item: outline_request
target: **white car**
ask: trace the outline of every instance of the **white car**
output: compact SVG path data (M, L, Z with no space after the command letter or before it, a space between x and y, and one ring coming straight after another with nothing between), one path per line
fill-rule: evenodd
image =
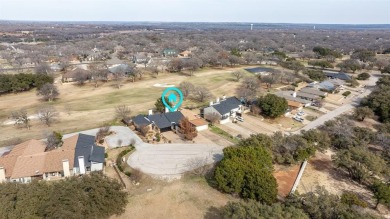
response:
M306 114L302 111L301 111L297 113L298 116L302 116Z
M302 118L298 116L294 116L293 119L299 122L303 122L305 120L303 119Z
M241 122L244 122L244 119L242 117L238 116L236 116L236 119Z

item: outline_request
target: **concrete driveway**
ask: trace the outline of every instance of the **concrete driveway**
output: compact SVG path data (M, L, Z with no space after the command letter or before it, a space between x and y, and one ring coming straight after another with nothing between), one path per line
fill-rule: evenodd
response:
M115 133L105 138L107 145L111 148L126 146L130 145L131 144L139 144L143 143L141 139L130 129L128 127L122 126L110 126L110 131L114 132ZM84 131L67 134L62 137L65 139L80 133L95 136L99 129L100 128L95 128L97 129L86 130Z
M147 174L158 178L169 179L173 179L180 178L182 174L190 170L198 168L202 166L216 162L222 159L223 156L222 147L215 144L194 144L190 143L176 144L152 144L144 143L132 130L127 127L121 126L111 126L110 129L114 134L106 137L106 143L111 148L126 146L133 144L136 148L135 152L132 153L127 162L132 168L136 168ZM64 135L64 139L70 137L79 133L91 135L96 135L99 129L99 128Z
M132 168L136 168L147 174L158 178L170 180L180 178L183 173L218 161L222 159L223 155L222 151L223 147L215 145L195 144L149 144L143 143L143 144L136 146L136 151L131 154L127 162Z

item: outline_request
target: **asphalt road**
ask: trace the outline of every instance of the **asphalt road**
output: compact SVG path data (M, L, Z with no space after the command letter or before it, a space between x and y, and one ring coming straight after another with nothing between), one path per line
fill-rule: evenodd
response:
M339 107L338 108L323 115L305 126L301 129L297 131L293 132L293 134L298 134L303 130L308 131L308 130L316 128L322 125L327 121L331 120L351 110L355 107L359 105L362 99L370 94L375 86L376 83L380 76L375 74L371 76L368 82L364 92L353 98L352 102L348 104L344 104L343 106Z

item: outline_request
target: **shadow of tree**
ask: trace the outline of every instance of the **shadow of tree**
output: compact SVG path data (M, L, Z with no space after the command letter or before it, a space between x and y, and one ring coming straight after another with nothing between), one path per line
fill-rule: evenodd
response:
M208 209L204 217L204 219L221 219L223 218L222 214L222 210L219 208L217 208L213 206L209 208Z

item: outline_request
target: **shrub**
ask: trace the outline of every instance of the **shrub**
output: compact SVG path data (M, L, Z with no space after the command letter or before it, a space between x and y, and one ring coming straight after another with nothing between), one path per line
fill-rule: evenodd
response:
M341 197L341 202L348 205L350 207L354 205L359 206L365 208L369 207L368 206L368 204L364 201L359 198L355 193L351 192L344 192Z
M345 91L342 95L345 97L349 96L351 93L350 91Z
M366 73L360 73L362 74L358 74L357 80L366 80L370 78L370 74Z
M240 195L243 198L256 200L264 203L271 204L276 200L277 190L277 185L276 180L272 174L273 167L272 166L272 158L271 153L268 149L261 145L255 146L229 147L224 149L224 157L215 169L215 178L218 188L223 191L228 193Z

